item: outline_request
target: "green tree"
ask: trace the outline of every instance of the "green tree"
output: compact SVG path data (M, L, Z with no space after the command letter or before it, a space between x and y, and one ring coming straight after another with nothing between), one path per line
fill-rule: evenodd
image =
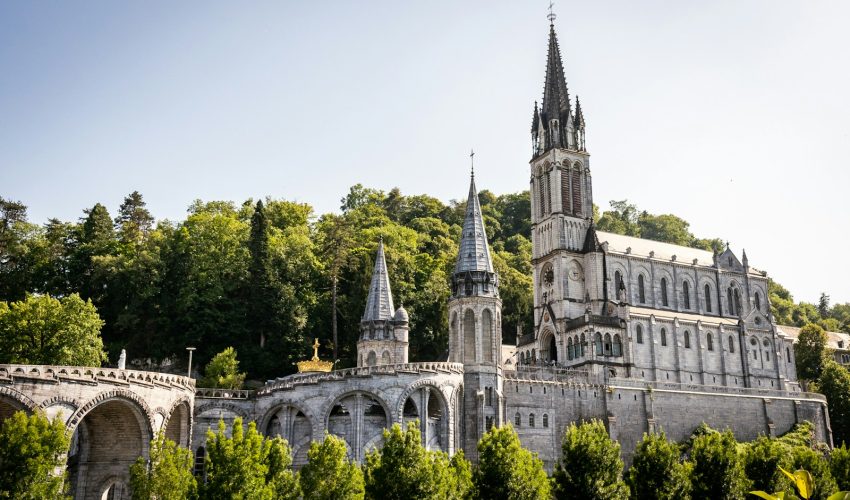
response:
M849 450L844 443L840 447L836 447L830 454L830 472L836 482L839 489L843 491L850 491L850 448Z
M57 475L56 470L64 465L70 441L60 414L51 421L40 412L29 416L20 410L3 422L0 431L0 498L22 500L34 500L66 498L66 486L64 473Z
M141 456L130 468L130 485L133 500L180 500L190 498L194 498L197 493L197 483L192 473L193 457L191 450L179 446L171 440L165 438L164 434L160 433L150 443L150 461Z
M825 365L818 382L819 391L826 396L828 405L830 421L833 434L833 442L837 444L850 443L850 370L830 360Z
M100 334L100 330L103 323L90 300L85 302L76 294L58 299L48 296L36 296L28 295L24 301L10 303L0 302L0 363L46 364L92 366L98 366L106 359Z
M680 460L681 454L678 445L667 440L666 436L663 432L659 434L645 434L635 451L632 465L629 470L627 481L631 491L631 498L638 500L663 499L675 500L688 497L690 490L690 481L688 475L688 467Z
M819 451L806 447L796 447L792 449L791 465L793 470L798 470L802 469L808 471L811 475L814 481L814 486L813 491L809 498L812 500L826 500L829 496L838 491L836 483L832 476L829 463L824 454Z
M643 212L640 216L638 222L641 237L643 238L684 246L690 246L695 239L693 234L689 230L689 223L681 218L671 214L654 215Z
M473 473L476 497L482 499L509 499L516 500L547 499L551 496L551 487L542 462L536 455L522 447L518 435L510 424L502 427L493 427L478 442L479 462Z
M337 436L326 434L322 443L312 442L308 454L308 463L300 470L300 484L305 500L356 500L363 499L365 493L363 475L356 463L348 460L345 442Z
M154 218L148 210L141 194L137 191L132 191L124 200L119 209L118 215L114 222L119 234L120 241L125 244L133 244L138 243L149 234L153 226Z
M628 497L629 489L622 477L624 464L620 457L620 444L610 439L604 424L599 419L577 425L573 422L567 429L563 437L561 457L555 469L554 477L556 498L617 499Z
M800 379L809 380L817 380L823 370L824 366L828 360L829 354L829 350L827 347L827 337L826 332L819 326L812 323L801 328L797 341L794 345L795 357L797 374Z
M450 461L445 453L426 450L421 443L421 437L418 421L408 423L407 429L403 431L399 424L394 424L391 429L385 429L383 434L384 444L380 450L373 450L367 454L364 467L365 497L371 499L401 500L408 499L461 499L465 493L459 478L468 477L467 466L460 466L455 462Z
M205 469L207 482L200 486L200 494L201 498L259 500L282 499L297 499L300 494L297 476L290 470L291 460L290 450L286 441L280 438L264 439L257 430L254 422L249 423L247 433L243 427L242 418L235 418L231 428L231 437L227 437L224 421L219 421L217 433L207 430Z
M201 382L202 386L213 388L240 389L242 387L246 374L239 372L239 363L236 350L229 346L223 351L215 355L212 360L208 363L204 371L205 375Z
M717 500L736 500L744 498L747 485L747 481L737 449L737 443L731 431L728 430L722 433L713 431L700 434L693 438L690 451L690 457L693 462L691 477L693 497Z
M339 281L343 270L349 263L351 248L354 244L350 225L345 217L332 214L327 214L320 219L318 229L319 251L325 265L326 273L331 285L331 324L333 347L333 360L339 359L338 320L338 301Z
M278 329L278 307L279 299L278 286L271 265L269 250L269 230L262 199L256 205L251 221L251 226L248 247L250 255L250 261L248 269L249 276L248 315L247 321L251 329L255 330L251 340L264 347L267 339L274 335Z
M761 436L754 441L747 444L743 451L742 460L745 474L750 481L749 489L770 492L786 491L791 486L786 476L781 472L780 467L791 468L789 448L779 440L769 438L765 436Z

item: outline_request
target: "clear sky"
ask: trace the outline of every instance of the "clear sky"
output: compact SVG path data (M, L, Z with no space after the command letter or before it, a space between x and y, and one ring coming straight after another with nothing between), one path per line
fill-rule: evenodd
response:
M397 185L405 194L426 193L448 201L466 196L470 147L475 149L478 186L501 194L528 188L532 104L541 98L548 28L546 1L288 2L179 1L119 2L110 0L63 2L9 0L0 3L0 196L24 201L35 223L51 217L74 220L97 201L114 213L126 193L139 189L157 218L182 219L193 198L241 200L266 196L309 202L321 213L338 209L339 200L355 182L387 190ZM850 301L850 62L850 3L843 1L739 1L685 2L624 0L592 2L556 2L557 28L571 95L580 95L585 115L596 203L604 210L610 200L625 198L654 213L673 213L690 221L695 235L728 239L736 252L745 247L751 262L790 289L798 300L815 301L823 290L836 302Z

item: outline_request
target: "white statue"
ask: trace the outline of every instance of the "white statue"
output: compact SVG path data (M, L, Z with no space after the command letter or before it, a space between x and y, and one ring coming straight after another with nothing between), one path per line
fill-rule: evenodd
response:
M118 361L118 369L120 370L124 370L126 365L126 352L123 348L122 350Z

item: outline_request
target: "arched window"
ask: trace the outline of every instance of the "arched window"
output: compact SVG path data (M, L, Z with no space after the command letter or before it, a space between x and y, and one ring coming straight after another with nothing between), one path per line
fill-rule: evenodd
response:
M606 333L604 337L604 352L605 356L611 356L612 354L612 339L610 335L611 334Z
M616 357L622 356L622 346L621 337L616 333L613 338L612 355Z
M520 427L521 425L521 416L519 412L518 411L515 415L515 425L516 427Z
M728 304L727 308L729 314L734 316L735 312L732 292L732 288L730 287L727 291L727 300Z
M644 278L642 274L638 276L638 291L639 299L640 303L646 303L645 291Z
M467 309L464 314L463 325L463 346L464 354L463 358L465 363L474 363L476 360L476 325L475 314L471 309Z
M684 333L684 347L686 348L690 348L690 336L689 331L686 330Z
M711 289L710 287L707 283L704 288L705 305L707 313L708 312L712 312L711 293Z
M713 338L711 332L710 332L708 333L707 334L707 348L709 351L713 351Z
M574 166L572 178L573 180L573 211L575 215L580 216L583 214L582 203L582 186L581 165L577 163Z
M667 338L666 329L662 328L661 331L661 345L663 346L667 346Z
M690 292L689 288L690 286L688 282L684 280L683 285L683 297L684 307L685 309L689 309L691 308L690 303Z
M759 291L755 292L755 305L757 310L760 311L761 311L761 297Z
M568 359L571 360L574 358L574 352L573 348L574 346L572 338L568 338L568 347L567 345L568 351Z
M668 299L667 286L667 282L666 278L662 278L661 281L661 287L662 305L666 307L669 306Z
M585 347L586 343L585 334L583 333L581 334L580 349L580 356L583 357L585 356Z
M735 346L733 337L730 335L728 338L729 349L730 353L734 353L735 351Z
M546 175L541 169L540 175L538 179L538 189L539 193L538 195L539 201L540 215L541 217L545 216L547 212L546 207L546 190L547 186L545 181Z
M615 296L620 300L620 291L623 287L622 275L619 270L615 272ZM621 298L625 301L625 296Z
M737 287L734 291L735 307L736 314L740 316L742 314L740 296Z
M544 428L548 428L549 424L549 421L548 414L544 414L542 420L542 424Z
M574 348L574 358L578 358L582 355L579 341L579 337L576 335L574 338L573 342Z
M532 363L535 364L537 363L537 356L536 349L534 348L532 348L531 353Z
M642 327L640 324L636 325L636 340L638 344L642 344L643 342L643 334Z
M603 346L602 337L601 335L598 331L595 335L594 339L596 354L598 356L602 356L603 354Z
M530 413L529 416L529 425L530 427L534 427L535 425L535 415L534 413Z

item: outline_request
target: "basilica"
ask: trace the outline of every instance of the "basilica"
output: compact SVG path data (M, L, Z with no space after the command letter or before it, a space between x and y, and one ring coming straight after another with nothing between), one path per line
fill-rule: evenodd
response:
M263 434L285 436L292 447L295 467L305 464L309 443L331 433L344 439L350 457L361 462L368 451L382 445L382 431L395 423L417 422L426 447L452 454L459 450L476 462L478 441L491 426L513 425L525 447L537 453L551 472L557 459L564 430L573 422L599 418L620 445L627 464L642 434L663 431L673 440L685 440L703 422L715 428L730 428L738 440L780 435L802 420L813 423L817 440L832 444L829 417L824 396L803 392L796 377L792 336L776 325L770 312L767 273L752 266L745 252L713 252L598 231L592 219L592 173L585 138L585 120L579 101L570 98L554 25L550 23L543 99L534 105L531 132L533 152L529 167L533 252L534 330L519 336L515 345L503 345L499 279L492 262L474 175L470 179L466 209L448 304L448 359L411 363L408 359L408 311L394 304L383 242L378 242L369 293L360 325L356 367L337 370L317 357L300 365L300 373L272 380L256 391L195 388L193 379L122 369L0 365L0 418L17 409L63 416L75 442L67 464L75 498L127 498L128 465L138 456L148 456L150 438L160 431L194 452L199 474L204 464L206 430L223 420L255 421Z

